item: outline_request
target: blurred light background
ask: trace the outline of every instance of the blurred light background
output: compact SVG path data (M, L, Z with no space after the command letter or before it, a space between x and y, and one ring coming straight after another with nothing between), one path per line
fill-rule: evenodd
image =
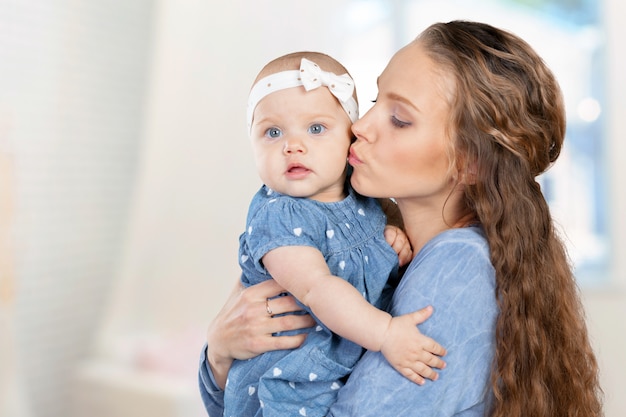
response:
M393 53L433 22L460 18L483 21L511 30L528 40L553 68L564 89L569 119L567 145L555 168L540 180L569 246L585 302L591 335L601 364L607 417L626 416L623 376L626 372L626 199L626 93L625 4L620 0L489 0L478 2L455 0L320 0L309 3L285 0L249 1L185 0L0 0L0 417L199 417L205 415L196 388L196 369L206 327L238 277L237 238L243 228L248 202L259 185L247 141L244 116L248 90L256 73L268 60L287 52L306 49L327 52L342 61L355 77L363 114L376 94L375 80Z

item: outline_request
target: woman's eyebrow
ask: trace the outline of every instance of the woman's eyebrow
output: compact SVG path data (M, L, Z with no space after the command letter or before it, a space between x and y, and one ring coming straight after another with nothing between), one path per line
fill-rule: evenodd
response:
M403 103L412 108L416 111L420 111L418 107L412 102L405 97L396 93L390 92L392 93L387 93L386 95L389 99Z
M398 101L407 105L419 112L420 111L419 109L414 103L404 96L397 93L391 92L387 92L387 93L383 95L390 99L396 101ZM380 87L379 83L380 77L377 77L377 87ZM380 88L379 89L379 96L380 94Z
M418 107L411 101L407 98L397 93L389 92L391 93L386 93L385 96L391 100L399 101L399 102L403 103L419 112L420 111ZM379 76L377 77L376 78L376 87L378 87L378 95L380 95L380 76Z

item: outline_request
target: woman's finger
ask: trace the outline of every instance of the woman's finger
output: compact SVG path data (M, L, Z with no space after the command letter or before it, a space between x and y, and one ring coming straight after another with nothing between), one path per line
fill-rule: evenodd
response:
M270 339L268 339L269 346L268 347L269 350L279 350L294 349L299 347L303 343L306 338L307 334L298 334L300 335L288 336L273 337Z
M292 314L278 317L274 317L270 320L268 325L271 333L274 333L287 331L304 329L312 327L316 324L315 320L308 314L304 315L290 315Z
M266 308L267 312L271 311L273 315L303 311L303 307L299 305L294 297L288 294L287 294L273 298L267 299Z

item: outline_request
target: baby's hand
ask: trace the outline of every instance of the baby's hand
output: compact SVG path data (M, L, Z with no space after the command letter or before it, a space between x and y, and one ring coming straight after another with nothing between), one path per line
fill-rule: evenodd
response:
M415 312L392 318L381 348L381 351L390 364L399 372L408 379L420 385L425 384L425 378L437 381L438 375L433 368L444 369L445 363L440 357L446 355L446 350L434 340L420 333L416 326L426 320L432 313L434 309L430 306Z
M386 225L384 231L384 235L385 239L398 255L399 261L399 265L403 266L411 261L412 257L412 249L407 236L402 229L396 226Z

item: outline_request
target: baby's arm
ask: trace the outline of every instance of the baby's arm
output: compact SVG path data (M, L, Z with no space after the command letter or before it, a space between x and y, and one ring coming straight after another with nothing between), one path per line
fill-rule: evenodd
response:
M396 226L386 225L384 231L384 236L386 241L394 250L398 254L399 266L401 267L409 263L413 257L411 246L407 236L402 229Z
M406 377L416 383L423 384L424 378L437 379L437 373L431 368L442 368L446 365L440 357L446 350L433 340L421 334L416 325L426 320L432 312L430 308L393 318L389 314L374 307L347 281L332 275L320 251L310 246L287 246L277 248L267 253L263 258L264 265L273 278L305 305L332 331L370 350L382 352L393 367Z

